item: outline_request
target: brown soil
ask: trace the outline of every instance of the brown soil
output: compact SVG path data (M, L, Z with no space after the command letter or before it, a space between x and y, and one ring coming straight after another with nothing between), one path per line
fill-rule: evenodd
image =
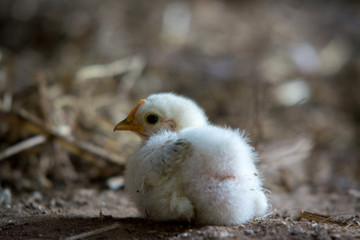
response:
M0 239L353 239L360 238L359 217L346 215L345 212L351 212L358 203L355 198L348 195L327 195L319 194L315 196L307 195L304 190L299 189L296 193L272 196L273 207L269 216L262 219L255 219L246 224L233 226L195 226L184 223L160 223L150 221L137 217L136 211L122 190L116 192L111 190L101 191L86 189L79 189L71 193L54 192L45 196L38 192L23 195L15 198L11 209L2 208L0 212ZM332 212L332 222L327 222L327 219L320 220L299 218L298 210L305 210L326 213ZM302 195L301 202L296 201Z

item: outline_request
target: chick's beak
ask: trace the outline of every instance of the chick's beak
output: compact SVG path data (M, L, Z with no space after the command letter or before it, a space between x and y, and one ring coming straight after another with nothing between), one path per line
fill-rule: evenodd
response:
M141 99L137 105L124 120L120 122L115 126L114 131L127 130L129 130L137 133L144 136L145 128L135 121L135 116L136 112L140 106L146 102L144 99Z

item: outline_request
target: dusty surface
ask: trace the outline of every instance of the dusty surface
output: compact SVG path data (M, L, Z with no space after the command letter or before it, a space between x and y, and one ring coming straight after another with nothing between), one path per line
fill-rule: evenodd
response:
M184 223L157 223L137 217L135 210L122 190L116 192L111 190L101 191L86 189L80 189L70 194L66 194L58 192L44 196L38 192L15 198L11 209L2 208L0 212L0 239L72 239L80 238L97 239L241 239L353 239L360 238L360 231L359 218L350 214L357 205L356 198L346 195L342 196L336 195L320 195L312 196L302 190L292 195L272 195L273 208L268 217L261 219L255 219L249 223L230 227L224 226L194 226ZM339 222L329 223L307 219L299 219L298 209L326 213L332 213L332 219ZM78 235L90 233L88 237ZM297 200L301 194L301 202Z

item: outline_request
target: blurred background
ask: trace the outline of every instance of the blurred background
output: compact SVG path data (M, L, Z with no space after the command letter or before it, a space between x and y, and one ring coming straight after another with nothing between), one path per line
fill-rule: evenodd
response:
M8 189L14 194L33 191L64 190L77 187L116 188L122 187L121 175L127 158L134 150L141 140L131 132L112 133L114 125L125 117L141 97L145 98L151 93L169 91L190 97L202 106L214 124L246 130L258 152L266 186L275 198L277 194L292 194L301 189L311 194L330 193L360 197L359 187L360 169L360 1L225 1L205 0L189 1L71 0L57 1L35 0L0 0L0 189Z

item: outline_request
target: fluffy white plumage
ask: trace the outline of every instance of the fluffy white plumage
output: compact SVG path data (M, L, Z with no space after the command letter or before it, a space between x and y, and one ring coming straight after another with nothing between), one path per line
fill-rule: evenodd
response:
M198 224L205 224L226 225L241 224L257 216L262 216L266 213L268 206L267 199L263 191L260 177L255 165L256 157L251 146L247 144L246 139L239 131L210 125L202 109L197 106L192 100L170 93L152 94L138 104L126 119L116 126L114 130L133 130L145 138L143 143L130 159L126 166L125 179L126 188L142 216L159 221L194 221Z

